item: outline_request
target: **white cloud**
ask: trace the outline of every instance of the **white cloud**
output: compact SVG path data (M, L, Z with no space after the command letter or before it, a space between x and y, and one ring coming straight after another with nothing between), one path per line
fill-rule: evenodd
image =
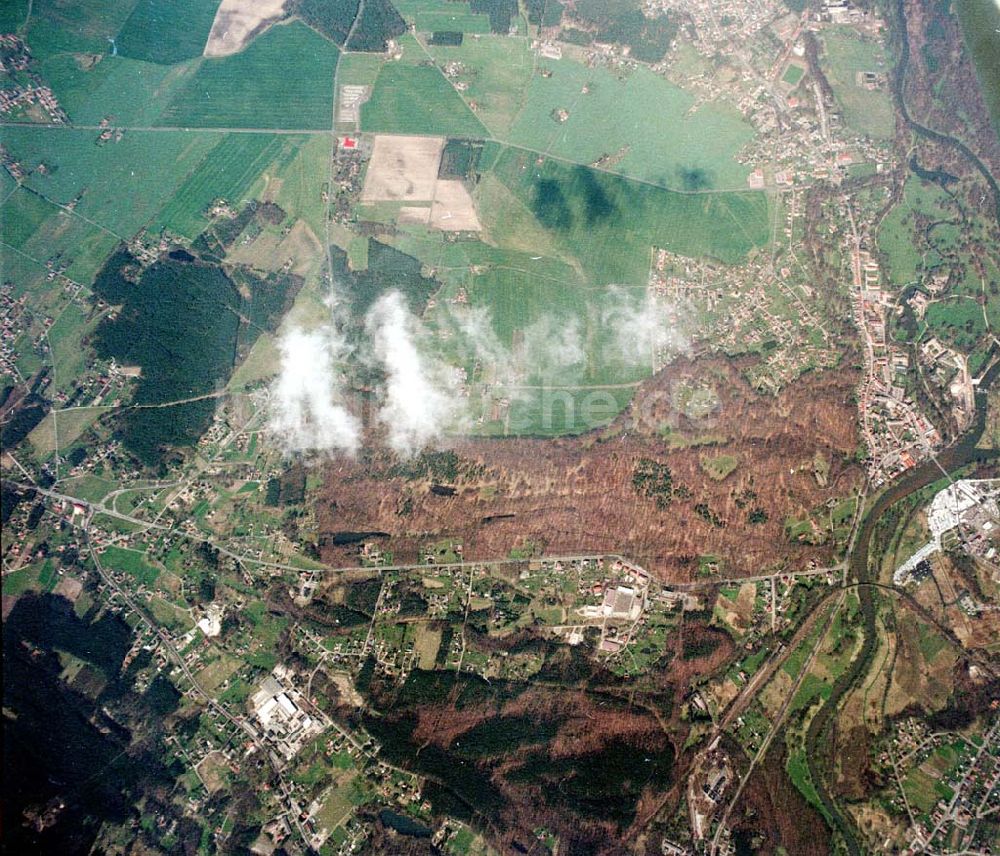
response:
M288 453L331 453L340 451L352 454L358 450L361 437L360 421L343 405L340 376L336 368L345 351L343 341L332 326L324 326L311 332L295 328L285 333L278 341L281 357L281 371L271 387L269 430L279 445Z
M389 444L399 455L408 456L441 439L446 432L458 430L464 421L465 411L454 370L432 355L427 347L421 347L422 332L419 320L410 312L400 292L390 292L382 297L373 305L366 318L366 330L371 340L373 357L385 371L385 384L381 392L381 406L378 417L387 430Z

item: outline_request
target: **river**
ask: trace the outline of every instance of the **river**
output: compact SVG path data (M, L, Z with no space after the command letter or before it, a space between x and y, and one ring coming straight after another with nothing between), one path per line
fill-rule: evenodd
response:
M942 477L942 468L951 474L971 463L997 457L997 452L976 448L985 428L987 413L987 391L1000 373L1000 360L981 378L976 397L976 418L974 424L959 442L938 455L937 461L930 460L911 470L880 495L865 515L850 560L851 573L856 584L862 616L863 645L860 652L845 672L835 683L830 696L810 723L806 738L806 756L811 778L821 802L841 834L852 856L859 856L862 852L852 823L846 819L830 794L818 764L820 741L826 739L828 727L842 698L867 673L877 646L875 590L871 576L871 558L877 557L881 544L872 545L872 536L882 515L905 498Z
M954 147L969 160L980 173L991 189L994 201L996 222L1000 226L1000 188L991 171L973 151L961 140L920 124L910 116L904 99L906 73L909 65L910 49L905 29L905 11L904 0L896 0L892 26L896 27L899 38L899 57L895 72L892 77L892 94L906 125L918 135L928 139ZM992 3L996 0L966 0L966 2Z

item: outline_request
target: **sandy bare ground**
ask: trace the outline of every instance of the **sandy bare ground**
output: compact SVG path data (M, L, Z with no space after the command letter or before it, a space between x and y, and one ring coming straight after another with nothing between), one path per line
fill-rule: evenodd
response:
M433 199L441 156L445 143L444 138L420 136L393 136L381 135L376 137L363 191L361 198L362 202L395 201L429 201Z
M435 194L431 211L431 226L444 231L480 231L481 227L476 212L473 199L461 181L457 180L439 180L436 185Z
M223 57L237 53L243 49L252 38L268 26L283 17L285 0L222 0L215 17L203 54L207 57Z

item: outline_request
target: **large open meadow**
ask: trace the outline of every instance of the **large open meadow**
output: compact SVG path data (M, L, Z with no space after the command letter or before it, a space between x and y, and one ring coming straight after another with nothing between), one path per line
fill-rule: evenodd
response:
M216 133L156 132L127 131L120 142L98 145L96 131L63 128L43 129L5 128L4 143L30 174L26 181L28 186L53 202L66 206L75 201L74 214L118 236L130 237L151 219L221 138ZM44 172L37 167L44 163Z
M904 187L903 199L882 220L877 235L878 247L884 257L890 279L896 286L904 286L917 281L919 271L925 268L929 260L925 258L917 240L915 216L920 215L928 222L947 220L951 216L947 209L949 194L941 188L914 175L909 177Z
M139 0L116 37L118 53L124 56L153 63L169 65L201 56L205 46L219 4L210 0Z
M102 54L110 51L109 40L117 36L133 11L135 0L47 0L33 0L28 5L30 9L30 19L25 12L27 26L21 30L36 58L41 59L60 53L91 53Z
M648 273L650 247L655 245L683 255L711 257L726 263L738 263L752 249L764 246L769 238L767 197L761 192L705 193L680 193L580 166L569 165L549 158L539 164L536 154L510 147L500 156L493 170L497 177L542 226L552 241L579 261L592 283L644 284ZM506 207L493 209L483 205L480 215L487 229L503 229Z
M608 169L678 190L745 189L749 167L734 160L754 133L733 107L718 103L704 104L691 113L694 97L641 66L623 80L603 68L591 69L565 58L558 61L540 60L529 85L526 104L514 123L508 140L524 147L585 164L602 161ZM543 76L541 70L551 71L551 76Z
M40 65L42 72L72 122L82 124L96 124L106 118L118 125L145 126L156 124L167 102L187 84L197 69L200 61L189 61L173 66L164 66L120 56L104 55L95 63L82 62L77 55L57 54L43 60Z
M506 139L516 118L524 106L535 66L535 57L527 40L499 36L486 35L476 38L466 37L460 46L429 45L428 49L438 64L461 63L461 69L455 79L467 87L461 94L467 103L475 102L477 116L495 137Z

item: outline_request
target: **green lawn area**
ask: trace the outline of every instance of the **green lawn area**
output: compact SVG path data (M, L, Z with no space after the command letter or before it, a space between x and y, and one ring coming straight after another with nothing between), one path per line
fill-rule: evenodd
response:
M15 596L30 591L43 592L51 592L57 581L56 567L52 559L47 559L43 563L30 565L3 576L2 593L6 596Z
M513 126L509 142L583 164L591 164L610 157L604 165L610 170L678 190L745 189L750 167L735 161L735 155L753 137L753 131L735 109L722 104L704 104L693 115L685 115L694 102L693 96L645 68L638 68L622 81L606 69L591 69L566 58L558 61L542 60L539 67L553 71L547 79L538 70L531 80L525 106ZM568 110L569 118L561 123L553 117L553 110Z
M349 85L373 85L385 61L384 57L380 54L358 53L347 53L342 56L339 63L337 74L337 80L338 86Z
M194 623L189 614L179 609L161 597L153 597L149 603L149 608L155 620L160 624L172 630L187 631L193 628Z
M821 37L825 52L825 60L823 65L837 101L843 111L846 123L860 134L882 139L890 139L894 131L894 116L887 84L878 90L868 90L856 84L856 73L868 71L886 74L889 70L884 50L876 43L846 25L823 29Z
M813 783L809 772L804 749L798 748L789 752L786 764L786 770L792 782L803 795L809 803L826 816L826 812Z
M59 448L65 452L80 436L108 408L79 408L58 413L50 412L42 422L28 435L29 439L37 454L44 458L55 450L56 440L58 439Z
M793 699L788 712L792 713L808 707L819 698L827 699L832 691L833 686L810 672L804 679Z
M735 455L720 455L716 456L703 456L700 460L700 464L702 468L713 480L720 481L724 479L729 475L737 468L739 461Z
M31 15L26 34L28 44L36 58L43 59L55 53L92 53L103 54L110 51L109 38L115 37L127 20L136 4L134 0L46 0L36 0L31 7Z
M326 205L322 199L322 181L316 177L325 175L331 151L331 140L325 136L309 136L299 144L292 159L282 158L267 173L279 183L277 192L273 194L274 201L288 212L303 219L317 236L323 236L326 225Z
M926 813L930 811L940 798L936 785L936 780L919 768L913 768L903 781L903 789L911 806L919 813Z
M184 60L201 56L219 4L208 0L138 0L131 14L117 35L118 51L120 55L150 62L168 65Z
M21 222L24 228L36 227L21 245L18 252L4 248L0 249L3 259L5 280L13 282L16 293L28 292L33 299L53 288L50 283L43 284L38 275L47 273L43 263L49 261L67 266L65 271L67 276L86 285L90 283L107 256L118 242L116 236L75 214L65 212L53 205L49 209L56 212L39 223L28 220ZM9 211L5 206L0 215L6 220Z
M232 56L202 60L195 74L165 110L161 122L186 127L286 128L319 129L330 128L333 116L333 78L339 53L333 44L299 21L287 25L273 27L253 41L245 50Z
M147 562L142 554L134 550L115 547L108 547L101 557L102 564L107 570L126 572L135 578L137 583L150 588L154 583L159 574L159 570Z
M348 774L339 778L331 790L327 799L318 813L317 817L321 825L327 828L332 829L344 822L355 806L352 786L355 776L354 774Z
M953 216L945 206L949 200L949 196L940 186L927 182L914 175L908 178L905 185L903 198L882 221L877 236L878 247L886 257L889 277L894 284L903 286L916 280L922 260L920 251L915 245L913 215L918 211L933 220L947 219Z
M4 243L18 249L22 248L47 218L57 216L60 209L23 187L18 187L10 194L0 208L0 235Z
M68 391L86 369L88 354L84 339L96 326L96 319L88 320L88 313L72 302L59 315L47 334L50 347L55 376L55 389Z
M792 64L788 66L782 78L782 81L791 86L796 86L804 75L805 71L801 66Z
M106 117L120 125L137 126L154 124L171 98L184 86L198 68L200 59L171 66L158 65L122 56L105 55L94 65L84 65L75 54L58 53L41 62L41 71L73 122L84 124L96 124ZM92 132L90 136L96 139L97 134Z
M942 649L946 648L948 643L945 639L930 626L922 623L918 623L918 646L922 656L927 663L931 663Z

